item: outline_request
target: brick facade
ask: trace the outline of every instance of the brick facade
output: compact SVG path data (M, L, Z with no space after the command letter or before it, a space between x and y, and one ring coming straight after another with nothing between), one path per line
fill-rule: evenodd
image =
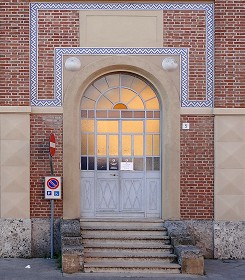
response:
M185 131L181 130L181 150L180 154L181 164L181 198L181 219L213 219L214 215L214 116L182 115L181 122L190 122L190 130ZM244 1L238 0L216 0L215 6L215 108L245 108L245 65L244 61L245 47L245 10ZM29 1L10 0L0 3L0 21L4 23L1 27L0 54L0 106L30 106L29 69ZM163 12L163 47L184 47L189 48L189 100L205 100L206 88L205 55L206 29L205 12L197 10L187 11L168 11ZM52 99L54 95L53 53L55 47L79 47L79 20L78 11L70 11L56 10L54 11L39 11L38 23L38 95L40 99ZM44 199L43 177L50 174L50 169L48 155L48 138L51 132L56 134L57 150L54 160L55 175L62 176L62 115L31 114L31 192L31 217L50 217L50 202ZM62 217L62 201L56 201L55 206L55 217Z
M214 209L213 210L214 194L214 120L213 116L191 116L183 115L181 118L181 123L190 123L190 130L181 130L181 148L180 159L181 165L180 188L181 193L180 196L180 201L181 217L184 219L213 219Z
M53 163L54 175L62 177L63 173L63 166L62 161L63 155L62 142L63 144L62 121L62 115L45 115L35 114L31 116L31 167L30 190L31 212L31 218L43 218L50 217L50 201L44 199L44 176L50 176L50 165L48 153L49 153L49 137L51 133L55 133L56 145L56 150L55 155L53 158ZM62 200L55 200L55 217L62 217Z

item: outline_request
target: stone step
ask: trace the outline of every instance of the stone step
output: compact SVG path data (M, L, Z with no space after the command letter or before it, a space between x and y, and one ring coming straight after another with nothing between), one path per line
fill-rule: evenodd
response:
M152 239L146 240L128 240L130 239L124 240L111 240L113 239L108 240L104 239L102 243L100 239L84 239L83 237L82 243L85 248L91 247L89 248L141 248L149 248L153 249L153 248L157 249L164 248L168 248L172 247L170 244L169 240L164 240L164 242L161 240L150 240Z
M152 262L146 261L134 262L130 260L128 261L123 261L125 262L119 261L110 262L102 261L96 261L89 263L85 262L84 265L84 271L87 272L123 272L148 273L180 273L180 265L173 263L168 263L161 261L156 261Z
M155 228L164 227L164 221L160 219L155 220L139 219L126 219L128 220L122 219L114 219L116 220L110 219L81 219L80 222L81 228L86 227L91 227L96 228L102 226L102 227L106 227L110 229L114 227L120 227L127 228L132 226L133 227L152 228Z
M102 230L105 231L112 231L110 230L117 231L166 231L167 233L167 229L164 227L163 226L147 225L141 226L143 225L138 226L133 224L125 225L116 224L112 226L114 227L103 226L105 225L99 225L95 224L95 225L82 226L81 229L83 231L87 230L98 231Z
M129 253L127 254L137 253L139 252L143 254L143 253L147 254L162 253L169 254L173 253L173 247L170 245L165 245L165 247L161 246L164 248L157 248L156 246L152 248L144 248L146 247L142 245L141 247L136 248L132 248L132 247L129 243L129 246L125 247L122 246L118 247L115 248L113 244L113 246L103 247L97 247L93 246L84 248L84 254L88 254L91 252L116 252L116 253L120 252Z
M146 233L139 234L135 234L125 233L125 232L118 234L113 233L115 232L110 232L98 234L99 233L88 232L90 233L82 233L82 236L83 240L86 239L95 239L93 240L99 239L103 242L104 239L109 240L152 240L167 241L169 240L169 236L162 234L160 234L150 235Z
M117 254L113 254L110 252L107 253L102 255L101 254L97 254L95 253L91 255L85 254L85 261L86 263L102 261L110 262L119 261L123 263L126 262L130 261L135 262L148 261L149 263L157 261L165 262L170 263L174 262L176 259L176 255L172 254L138 254L120 254L122 253Z
M62 245L65 246L77 246L81 245L82 241L82 237L73 237L69 236L71 237L62 237Z
M115 229L107 230L86 230L82 229L81 232L81 236L82 234L83 238L89 237L90 238L99 236L100 237L102 236L110 238L110 236L122 238L128 237L132 237L132 238L136 236L140 238L142 236L146 236L152 238L158 237L167 236L167 231L163 231L141 230L138 231L134 230L126 230L128 231L122 230L113 230Z
M135 257L144 258L148 257L161 258L171 258L176 256L173 254L161 252L157 252L151 251L152 252L133 251L104 251L94 250L92 251L86 251L86 257L90 258L93 257L95 258L99 257L104 258L120 258L131 257L129 258Z

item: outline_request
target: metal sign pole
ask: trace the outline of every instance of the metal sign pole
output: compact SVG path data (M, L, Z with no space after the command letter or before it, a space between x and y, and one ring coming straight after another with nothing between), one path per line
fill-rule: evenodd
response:
M50 256L52 260L54 256L54 246L53 242L54 232L54 199L51 199L51 212L50 229L50 251L51 253ZM51 172L51 176L55 175L54 174L53 167L52 157L49 153L50 166Z

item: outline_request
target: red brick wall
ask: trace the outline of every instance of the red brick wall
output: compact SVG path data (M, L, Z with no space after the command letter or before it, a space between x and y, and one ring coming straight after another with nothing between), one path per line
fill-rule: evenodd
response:
M200 11L196 10L190 11L186 10L182 11L171 10L173 11L163 11L163 47L189 48L189 100L197 100L201 101L206 100L206 64L205 60L206 50L206 20L205 11Z
M40 115L36 114L31 116L31 154L30 163L31 167L30 190L31 214L31 218L50 217L50 201L44 199L44 180L43 182L45 176L50 176L50 166L48 152L49 154L49 137L51 133L55 133L56 145L56 152L53 158L54 175L58 176L62 176L63 172L63 125L63 120L62 115L46 115L44 114ZM62 204L62 200L55 200L55 217L62 217L63 208Z
M29 4L27 0L18 1L16 0L0 1L0 106L29 106Z
M181 163L181 168L180 185L181 189L180 200L181 218L186 219L212 219L214 210L213 208L214 190L214 120L213 116L189 116L181 116L181 123L186 122L190 124L190 130L181 130L181 138L180 142L181 146L181 153L180 157Z
M40 10L38 13L38 95L39 99L54 99L54 47L79 47L79 12L70 10L71 11L63 11L59 10L51 11L44 11Z
M225 1L221 0L217 0L215 3L215 107L222 108L222 107L229 108L245 108L245 2L241 0L229 0Z

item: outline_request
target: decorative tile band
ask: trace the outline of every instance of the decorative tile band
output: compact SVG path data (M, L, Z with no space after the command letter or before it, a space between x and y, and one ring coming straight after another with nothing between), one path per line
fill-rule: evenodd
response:
M62 67L63 55L126 55L124 54L131 55L180 55L181 67L181 103L189 101L188 100L188 49L186 48L55 48L55 93L57 105L55 104L52 106L60 106L62 103Z
M83 3L30 3L30 78L31 100L31 106L62 106L62 89L60 93L61 82L58 78L62 76L62 68L58 69L55 69L56 80L55 91L55 97L51 100L44 100L38 99L38 19L38 11L41 10L204 10L206 13L206 101L192 101L188 100L188 70L181 75L186 77L185 91L184 89L184 84L181 85L182 90L181 105L183 107L213 107L214 77L214 11L213 4L176 4L178 3L170 4L131 4L129 3L121 4ZM154 54L154 51L158 52L165 51L170 49L161 48L151 49L131 48L127 49L123 48L103 48L89 49L73 48L73 50L78 50L84 54L88 49L90 53L92 50L100 54L104 51L110 51L111 53L119 54L116 52L121 52L122 55L132 51L134 55L139 51L143 54L149 51L149 54ZM59 50L65 52L69 49L62 49L56 48L56 60L59 61ZM184 65L182 65L182 71L184 71ZM182 50L180 49L171 49L173 50Z

